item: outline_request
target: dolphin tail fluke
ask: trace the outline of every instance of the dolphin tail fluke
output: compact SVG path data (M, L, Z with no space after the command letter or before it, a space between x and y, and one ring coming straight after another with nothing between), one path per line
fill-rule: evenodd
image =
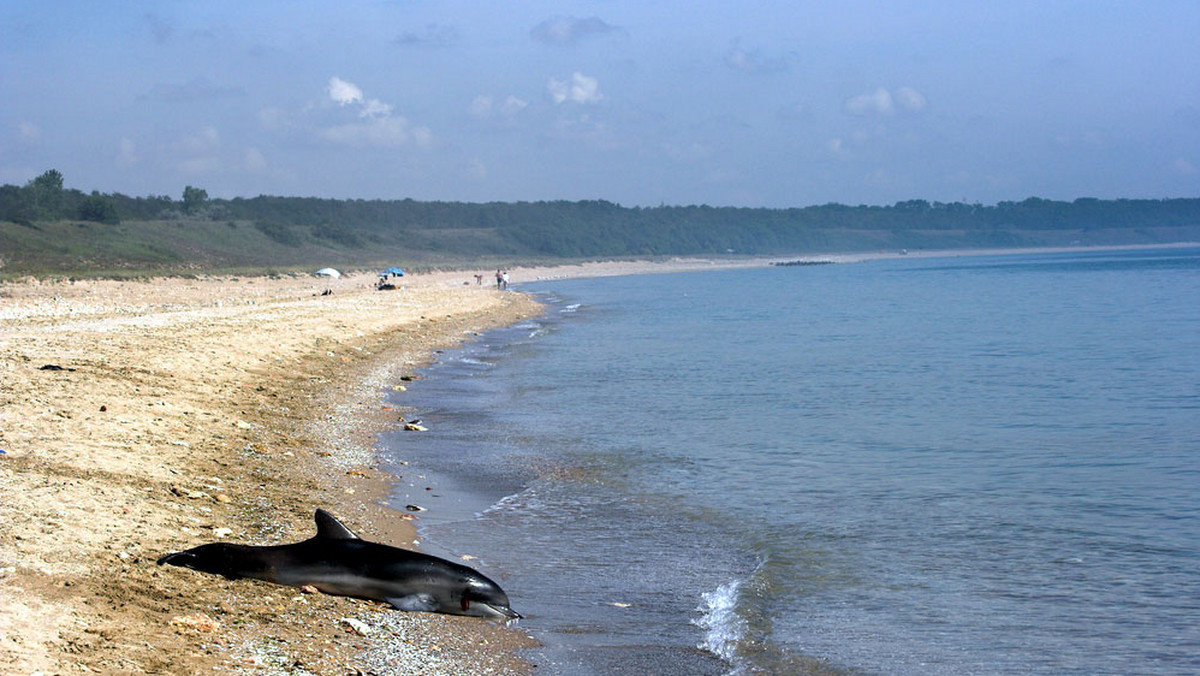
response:
M180 565L185 565L180 561L176 560L185 559L192 555L187 552L176 552L167 554L158 559L156 563L160 566L165 564Z

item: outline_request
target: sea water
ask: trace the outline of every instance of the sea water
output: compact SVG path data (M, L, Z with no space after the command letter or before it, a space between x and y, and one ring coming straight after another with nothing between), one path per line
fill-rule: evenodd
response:
M878 260L851 264L697 272L522 284L547 304L547 316L496 332L445 355L394 401L414 410L429 432L395 432L383 442L403 481L396 504L419 503L425 550L448 557L462 556L506 587L524 627L545 645L527 654L545 674L845 673L850 674L1200 674L1200 248Z

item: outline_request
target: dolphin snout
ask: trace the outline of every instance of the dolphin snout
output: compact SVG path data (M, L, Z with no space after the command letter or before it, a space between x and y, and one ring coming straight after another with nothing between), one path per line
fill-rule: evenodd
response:
M519 613L506 606L499 606L486 603L476 602L479 605L481 605L488 609L494 616L509 619L520 619L524 617Z

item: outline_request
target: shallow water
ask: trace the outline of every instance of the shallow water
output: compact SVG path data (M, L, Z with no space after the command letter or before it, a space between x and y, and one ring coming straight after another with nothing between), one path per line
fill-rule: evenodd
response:
M1200 353L1200 249L881 260L870 263L563 281L521 287L544 295L548 317L503 330L446 355L395 401L416 408L430 432L390 434L383 445L410 465L395 468L411 485L395 497L399 504L420 501L426 550L445 555L469 554L509 592L526 628L547 645L531 655L545 673L770 673L1005 674L1196 673L1200 668Z

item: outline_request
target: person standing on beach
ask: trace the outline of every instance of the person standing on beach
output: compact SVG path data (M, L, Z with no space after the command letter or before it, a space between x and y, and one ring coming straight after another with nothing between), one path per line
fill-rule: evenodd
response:
M502 284L501 288L506 291L509 281L509 276L506 271L502 272L501 279Z
M503 281L503 273L501 269L497 269L496 274L496 283L497 289L501 289Z

